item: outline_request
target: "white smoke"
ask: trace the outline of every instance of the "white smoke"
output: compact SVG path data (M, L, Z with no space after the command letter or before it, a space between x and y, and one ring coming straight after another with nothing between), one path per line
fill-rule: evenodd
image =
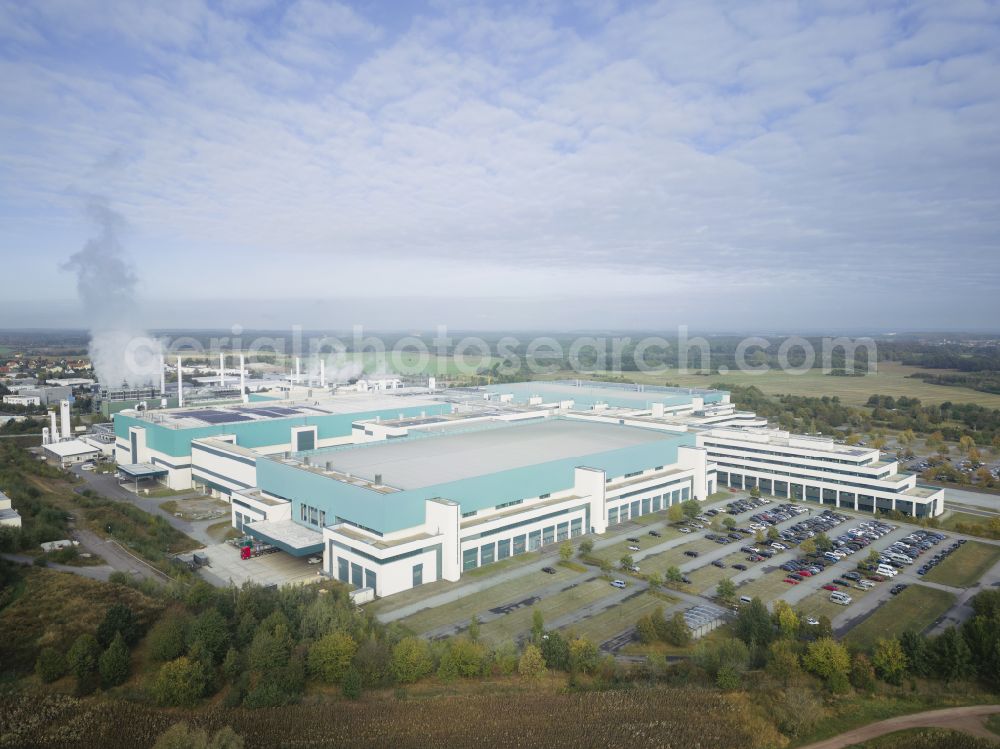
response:
M357 361L348 361L343 355L335 353L318 357L312 357L303 362L305 371L302 376L306 381L318 383L320 379L320 369L319 360L323 359L325 370L325 379L328 384L344 384L353 378L360 378L364 371L363 365Z
M158 376L160 349L159 343L149 337L147 332L131 322L135 315L134 291L137 280L119 239L125 225L124 217L111 208L106 198L94 197L87 202L87 214L96 224L99 233L68 259L62 268L76 273L78 294L84 308L85 320L90 330L89 352L98 381L106 387L116 388L125 383L135 386L153 383Z

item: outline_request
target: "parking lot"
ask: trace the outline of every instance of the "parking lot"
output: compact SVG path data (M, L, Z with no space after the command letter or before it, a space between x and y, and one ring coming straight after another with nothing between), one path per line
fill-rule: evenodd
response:
M864 620L886 602L895 598L890 589L917 581L917 570L956 541L932 539L914 525L891 523L865 515L809 504L745 498L705 504L699 517L673 524L661 513L611 527L607 533L594 538L594 557L605 560L615 571L603 577L596 565L572 568L557 564L557 547L546 547L506 567L485 567L457 583L434 583L411 595L407 593L370 604L384 621L398 621L415 632L432 638L465 630L473 614L481 618L480 635L492 643L517 639L530 632L533 609L540 610L549 628L585 634L597 644L619 641L641 615L662 604L665 609L711 599L720 580L730 578L737 586L737 595L758 596L769 604L779 598L791 604L804 618L828 617L839 633ZM647 577L654 573L663 576L670 567L677 567L689 582L671 584L679 601L674 605L648 590ZM874 548L897 575L879 574L877 561L872 569L858 569ZM631 573L620 569L620 558L629 554L640 571ZM830 601L836 591L851 597L846 606ZM626 587L619 590L608 585L614 577L625 581ZM909 550L909 564L887 554L903 555ZM543 566L557 570L553 575L542 573ZM731 517L727 528L720 522Z

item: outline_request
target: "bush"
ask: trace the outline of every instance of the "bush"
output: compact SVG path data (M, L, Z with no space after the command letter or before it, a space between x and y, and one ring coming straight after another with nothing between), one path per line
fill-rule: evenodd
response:
M361 696L362 686L362 678L360 672L356 669L352 667L347 670L343 676L342 687L343 693L346 698L354 700Z
M326 635L312 644L309 650L308 660L310 673L326 683L336 683L341 681L351 666L352 659L357 651L358 647L354 640L348 634L341 632L334 632Z
M108 688L121 684L128 678L130 663L129 651L121 634L117 633L109 646L99 658L99 670L103 687Z
M534 645L529 644L522 654L518 664L518 672L521 677L531 679L540 679L546 672L546 664L540 649Z
M98 627L96 635L98 643L105 648L110 645L116 634L121 634L126 645L132 646L137 642L141 634L138 622L132 609L122 603L116 603L109 607L102 622Z
M244 740L228 726L222 728L210 737L205 730L198 728L190 728L185 721L172 726L160 736L154 745L152 749L244 749Z
M146 640L149 651L150 657L159 662L166 662L181 657L186 651L185 632L188 615L175 612L168 612L151 628Z
M201 664L185 656L183 656L161 666L153 683L152 694L157 703L164 706L176 706L189 707L195 705L203 693L206 679Z
M875 686L875 670L868 658L863 653L857 653L852 660L850 681L853 686L860 691L869 692L873 691Z
M392 670L396 681L403 684L412 683L429 674L433 669L433 660L429 645L424 639L415 637L407 637L399 641L393 649L392 660Z
M55 648L47 647L41 650L36 661L35 668L35 673L43 683L49 683L55 681L64 676L67 670L66 658Z
M83 681L91 674L97 670L99 657L101 653L99 643L91 634L81 634L74 642L67 655L67 665L69 670L79 681Z
M585 638L579 637L569 642L569 655L571 671L586 674L592 674L597 669L599 656L597 646Z
M196 617L191 626L188 639L190 645L196 642L201 642L211 657L213 664L221 661L229 647L230 637L228 626L226 621L216 608L211 607L206 609Z

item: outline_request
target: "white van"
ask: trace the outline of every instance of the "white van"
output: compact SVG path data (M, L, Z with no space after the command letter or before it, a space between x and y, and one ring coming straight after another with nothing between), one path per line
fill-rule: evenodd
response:
M912 559L906 555L894 553L888 555L891 560L901 564L907 565L912 563Z
M879 565L876 570L877 574L890 577L894 577L898 574L898 570L888 566L884 565Z
M853 599L848 595L840 591L835 591L830 594L830 600L835 603L842 605L849 605Z
M753 602L751 597L746 595L742 595L739 599L741 603L749 604Z

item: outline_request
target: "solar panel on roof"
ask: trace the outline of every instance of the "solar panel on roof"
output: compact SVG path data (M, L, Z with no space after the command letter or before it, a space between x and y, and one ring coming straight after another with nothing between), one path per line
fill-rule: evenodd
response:
M249 421L251 418L237 413L231 413L214 410L205 410L189 412L185 415L196 418L211 424L216 424L245 421Z

